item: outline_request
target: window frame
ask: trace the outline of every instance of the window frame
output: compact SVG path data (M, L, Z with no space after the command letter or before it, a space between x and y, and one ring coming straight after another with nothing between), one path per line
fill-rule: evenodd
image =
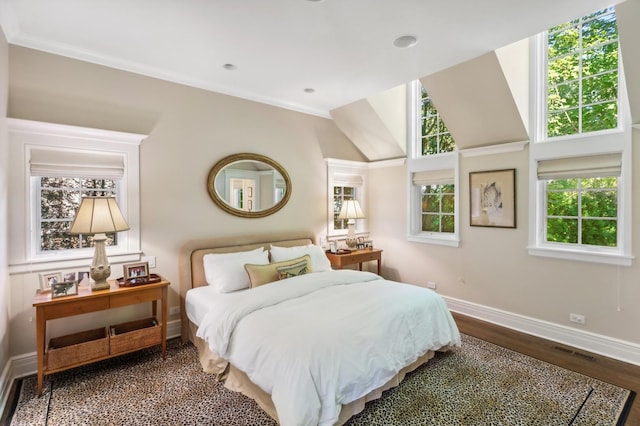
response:
M9 146L11 158L15 159L9 167L10 178L16 183L11 189L11 199L15 201L10 208L11 225L10 230L11 240L17 243L9 250L9 273L19 273L80 267L85 267L93 256L94 247L40 252L40 242L38 221L39 215L39 177L31 176L30 161L31 150L52 150L60 153L71 152L86 152L96 155L116 155L122 157L125 172L118 185L118 203L130 227L128 231L119 233L117 246L106 246L107 253L112 263L126 262L139 260L141 252L140 232L139 169L139 147L145 135L127 133L16 119L8 119Z
M459 152L457 148L450 152L422 155L421 106L421 90L419 81L415 80L407 84L408 141L407 139L409 156L407 163L408 211L407 223L408 221L407 240L418 243L459 247L460 241L460 207L459 162ZM422 193L421 186L413 184L413 173L452 169L454 174L454 232L428 232L422 231Z
M621 55L618 66L618 128L547 138L545 129L547 125L546 106L547 98L546 33L542 33L530 38L531 58L530 62L532 81L530 93L533 106L530 119L531 139L529 155L529 204L533 207L529 216L528 252L530 255L596 263L630 266L633 258L631 254L631 206L632 202L631 185L632 138L630 122L630 113ZM614 249L610 247L582 246L546 242L546 182L538 179L537 170L539 161L606 154L621 153L621 173L618 179L618 246Z
M362 235L367 233L367 213L366 196L368 188L368 176L369 164L362 162L334 159L326 158L327 168L327 237L329 240L339 238L346 236L348 232L348 228L342 229L335 229L333 204L335 180L337 175L353 175L356 179L360 179L362 183L360 187L355 187L355 198L359 203L365 215L365 219L359 219L355 221L355 232Z

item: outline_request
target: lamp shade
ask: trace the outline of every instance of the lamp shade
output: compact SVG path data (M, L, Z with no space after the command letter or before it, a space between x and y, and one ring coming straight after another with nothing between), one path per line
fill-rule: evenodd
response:
M116 202L115 197L83 197L70 230L70 234L88 234L109 233L128 230L129 226L122 214Z
M337 219L361 219L366 217L364 215L357 200L345 200L342 205L342 207Z

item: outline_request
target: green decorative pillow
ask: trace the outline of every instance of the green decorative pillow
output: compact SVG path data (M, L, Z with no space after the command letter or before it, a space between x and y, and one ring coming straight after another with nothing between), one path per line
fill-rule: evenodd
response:
M280 280L300 275L303 275L310 272L309 264L311 259L306 259L287 266L283 266L277 267L278 274ZM308 255L304 257L309 257Z
M245 264L244 266L249 276L250 286L252 288L265 284L276 281L280 279L280 273L277 268L294 265L300 262L305 261L310 265L311 260L309 255L305 255L297 258L279 262L275 262L263 265L255 264ZM311 269L309 265L306 272L311 272Z

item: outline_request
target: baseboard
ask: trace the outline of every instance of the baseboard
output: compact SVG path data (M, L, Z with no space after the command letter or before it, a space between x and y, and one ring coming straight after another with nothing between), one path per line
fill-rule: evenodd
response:
M450 297L443 296L449 307L452 311L487 322L549 340L564 344L621 361L640 366L640 345L630 342L576 329L569 327L481 305Z
M11 359L5 366L2 373L0 377L0 419L2 419L2 415L4 412L6 406L7 400L9 396L13 380L10 380L10 376L9 372L11 368Z

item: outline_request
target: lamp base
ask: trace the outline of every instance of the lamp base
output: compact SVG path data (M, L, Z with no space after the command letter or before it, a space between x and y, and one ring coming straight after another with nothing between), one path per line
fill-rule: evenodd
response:
M109 289L110 285L107 280L111 274L111 270L106 253L105 246L106 234L96 234L94 237L94 242L95 248L94 257L90 269L90 275L94 282L91 287L92 291Z
M349 249L355 249L357 244L357 238L355 232L353 220L348 221L348 232L345 241L346 244Z

